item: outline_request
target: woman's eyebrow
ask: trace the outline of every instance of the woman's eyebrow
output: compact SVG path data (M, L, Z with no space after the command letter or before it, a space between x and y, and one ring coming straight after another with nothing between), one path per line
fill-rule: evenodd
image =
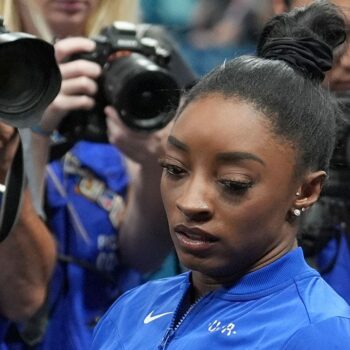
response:
M177 148L182 151L187 152L189 149L189 147L185 144L179 140L175 137L171 135L168 138L167 143Z
M237 163L241 161L248 160L252 160L257 162L265 166L266 165L264 161L262 159L255 155L251 153L245 152L226 152L224 153L219 153L216 158L221 162L230 163Z
M266 165L264 161L262 159L255 155L251 153L245 152L226 152L222 153L219 153L217 156L218 161L223 162L227 162L236 163L245 160L252 160L258 162L263 165L265 166ZM187 152L189 149L189 147L175 137L171 135L168 138L168 144L169 144L177 148L182 151Z

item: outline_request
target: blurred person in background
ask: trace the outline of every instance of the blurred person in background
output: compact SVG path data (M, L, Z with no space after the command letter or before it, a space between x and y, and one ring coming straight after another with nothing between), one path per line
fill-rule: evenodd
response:
M140 15L147 22L162 24L168 28L180 44L186 58L199 75L205 74L215 66L227 59L254 52L256 41L263 25L271 14L268 0L222 0L218 1L198 0L183 1L174 3L162 0L142 0L141 5Z
M333 91L350 91L350 50L345 50L342 54L337 64L331 71L327 73L325 84ZM283 12L291 10L292 8L305 6L313 2L313 0L272 0L273 10L275 14L283 13ZM346 0L331 0L330 2L335 4L341 8L343 12L346 17L348 25L350 24L350 3Z
M110 25L116 20L136 21L137 1L95 0L82 1L28 0L1 0L0 8L5 17L7 28L31 33L50 41L55 40L56 57L60 67L63 79L61 91L46 111L40 124L33 129L31 145L41 151L33 159L32 186L36 195L46 192L47 222L57 241L59 261L52 282L47 304L33 321L24 326L16 325L10 329L8 340L12 350L25 348L79 350L89 348L93 328L97 320L115 298L125 290L142 282L142 273L154 270L161 264L171 248L166 219L160 197L159 183L161 171L158 165L158 158L162 151L162 142L168 131L167 127L152 133L137 132L128 128L119 120L115 109L109 105L105 110L108 121L113 119L113 145L82 140L77 142L63 157L50 163L46 174L47 182L42 178L51 145L51 134L72 111L89 110L96 105L95 97L98 89L97 79L101 76L101 66L95 62L82 59L69 60L72 55L84 52L93 52L96 48L95 42L87 38L99 33L102 27ZM177 72L181 87L186 85L184 81L191 82L194 77L188 68L180 62Z
M350 303L350 222L349 218L350 208L350 123L350 48L348 43L336 56L336 65L327 73L324 86L333 92L341 104L344 112L344 122L339 125L338 132L338 145L332 158L328 184L323 191L320 201L313 207L308 216L306 216L301 228L301 242L305 252L317 267L324 278L340 295ZM273 11L278 14L293 9L291 8L306 6L314 1L308 0L272 0ZM332 0L331 2L340 7L344 13L348 29L350 22L350 5L348 0Z

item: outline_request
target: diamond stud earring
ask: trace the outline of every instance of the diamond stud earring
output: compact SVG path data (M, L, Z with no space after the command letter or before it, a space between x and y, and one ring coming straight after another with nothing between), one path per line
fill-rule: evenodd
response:
M293 211L292 211L295 216L299 217L301 214L301 210L299 209L293 209Z

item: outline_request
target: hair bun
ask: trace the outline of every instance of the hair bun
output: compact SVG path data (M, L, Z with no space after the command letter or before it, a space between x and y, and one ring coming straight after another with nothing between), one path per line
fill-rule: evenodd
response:
M344 17L338 7L325 1L318 1L306 7L294 9L293 11L274 17L265 27L261 35L257 48L257 53L259 57L275 60L280 60L284 61L306 77L321 82L325 76L325 72L332 68L333 60L333 50L346 40L345 22Z
M326 72L332 68L333 56L332 49L325 43L317 39L311 37L299 38L290 38L286 37L280 39L276 38L272 39L264 45L261 51L261 57L269 59L283 60L310 78L320 81L323 81Z

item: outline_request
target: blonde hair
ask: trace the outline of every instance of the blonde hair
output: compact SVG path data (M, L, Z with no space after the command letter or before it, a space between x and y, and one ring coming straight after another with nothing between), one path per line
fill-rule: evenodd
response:
M125 21L129 21L135 23L137 22L138 14L138 0L100 0L97 10L89 19L86 30L86 35L90 36L98 34L103 27L111 24L115 21L120 20Z
M88 20L85 30L85 35L88 37L98 34L102 28L111 24L115 21L121 20L136 23L138 16L138 0L100 0L96 11L93 12ZM52 42L53 36L38 5L35 0L22 0L24 6L26 6L27 14L37 31L36 35L40 36L42 39ZM12 31L24 31L23 24L21 21L20 11L18 3L19 0L0 0L0 15L4 17L5 26Z
M21 21L20 11L18 2L19 0L0 0L0 13L4 18L4 23L8 30L13 31L24 31L23 24ZM27 12L26 14L30 19L33 24L35 23L35 27L39 36L43 39L51 42L53 37L53 36L35 0L25 0L24 4L25 4Z

